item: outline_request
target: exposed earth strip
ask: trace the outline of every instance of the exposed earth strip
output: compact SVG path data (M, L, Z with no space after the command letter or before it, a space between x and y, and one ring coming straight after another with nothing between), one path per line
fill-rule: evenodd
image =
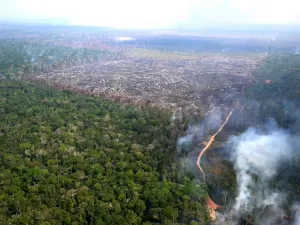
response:
M215 134L213 134L208 142L205 147L201 150L197 160L197 166L203 175L203 179L205 183L206 181L206 176L204 171L201 166L200 162L203 155L206 152L213 142L216 136L222 131L224 127L227 123L233 112L234 108L230 111L230 112L226 118L226 119L224 122ZM207 206L210 214L211 219L214 220L216 219L216 209L222 207L213 202L210 196L207 203L209 205Z

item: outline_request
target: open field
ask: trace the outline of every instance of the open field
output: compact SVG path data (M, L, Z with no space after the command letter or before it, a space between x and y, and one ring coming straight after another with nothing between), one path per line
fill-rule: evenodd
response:
M129 57L142 58L148 58L166 60L195 60L200 58L201 57L200 54L189 53L185 52L178 52L162 51L150 49L136 48L130 48L126 53ZM203 54L202 57L203 59Z
M245 53L221 52L216 53L212 52L195 52L189 51L191 52L185 51L169 51L165 50L165 51L151 49L145 48L128 48L124 53L124 55L126 55L130 57L141 58L150 58L154 59L171 60L195 60L200 59L206 57L215 57L213 56L236 58L249 58L254 57L252 58L256 59L260 57L265 57L267 54L267 52L258 52L254 53L246 52Z
M262 56L253 57L236 57L217 55L210 55L193 57L189 59L181 60L172 58L172 60L142 57L138 58L128 58L116 61L105 61L93 64L88 64L69 68L61 70L53 70L52 72L35 75L32 79L48 82L53 85L96 94L115 99L120 101L133 103L137 105L146 105L154 107L187 111L190 113L205 113L211 105L230 104L239 96L241 89L249 84L253 78L251 74L257 67L263 58Z

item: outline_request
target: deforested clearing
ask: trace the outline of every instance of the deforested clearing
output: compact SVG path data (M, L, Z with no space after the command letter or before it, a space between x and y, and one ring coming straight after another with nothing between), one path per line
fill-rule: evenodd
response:
M148 57L126 57L120 60L108 60L100 62L51 71L51 72L34 75L32 79L46 81L53 85L94 94L99 94L108 98L141 105L145 104L155 107L176 110L183 110L193 112L206 112L210 105L231 104L238 96L241 90L246 86L250 84L253 79L251 74L258 66L264 57L258 54L257 57L240 57L212 54L210 55L193 57L189 60L173 60L159 59Z

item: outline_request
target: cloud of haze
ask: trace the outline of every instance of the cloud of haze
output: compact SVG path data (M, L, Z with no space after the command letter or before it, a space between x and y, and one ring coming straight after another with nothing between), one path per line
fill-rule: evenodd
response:
M296 0L275 1L269 0L162 0L125 0L112 0L108 1L98 0L75 1L67 0L62 1L56 0L49 1L43 0L0 0L1 5L0 12L0 20L28 21L37 22L47 19L47 20L61 18L68 20L69 24L78 25L88 25L107 26L123 28L165 28L186 27L193 28L212 25L249 24L300 24L300 18L299 9L300 3Z

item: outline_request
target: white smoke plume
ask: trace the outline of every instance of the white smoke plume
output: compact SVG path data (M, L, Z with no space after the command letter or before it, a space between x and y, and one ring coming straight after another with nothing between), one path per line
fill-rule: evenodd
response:
M300 141L298 129L289 131L278 127L275 121L270 120L267 124L248 129L240 135L231 137L228 142L228 150L235 169L237 180L237 191L235 201L228 209L224 209L223 213L218 213L216 224L250 224L263 225L286 224L291 225L291 223L284 222L287 216L286 205L288 204L287 199L290 193L270 185L277 177L279 171L283 171L283 166L292 162L295 158L299 158L300 152ZM225 110L218 108L213 108L199 124L190 126L186 135L178 140L178 145L181 149L188 143L199 143L207 139L208 135L219 129L224 120ZM294 220L293 225L300 225L300 215L298 220Z
M282 219L284 215L284 211L280 208L286 199L286 194L278 190L269 189L269 182L277 173L280 166L287 162L292 160L297 153L297 149L299 146L299 139L286 130L277 127L274 121L265 126L260 128L250 128L241 135L230 138L229 142L230 150L232 153L231 158L234 163L234 167L237 176L238 192L233 206L231 210L230 214L237 216L254 213L257 209L267 210L269 211L261 214L266 216L263 218L256 219L256 224L264 225L273 224ZM268 212L272 214L272 216L267 216Z
M295 219L293 225L300 225L300 205L295 205L296 214L295 215Z
M257 196L257 194L263 194L261 193L254 193L256 184L254 184L253 175L263 182L269 179L276 174L277 167L286 160L290 160L293 156L290 144L291 140L291 136L286 132L277 128L264 134L253 128L248 130L240 136L232 138L231 141L233 142L234 148L233 158L235 162L234 166L237 173L237 179L239 186L239 193L236 199L235 211L239 211L242 207L245 211L252 210L255 206L253 202L254 200L256 204L263 205L274 204L279 194L271 193L266 196ZM254 199L255 197L259 197L259 199Z

